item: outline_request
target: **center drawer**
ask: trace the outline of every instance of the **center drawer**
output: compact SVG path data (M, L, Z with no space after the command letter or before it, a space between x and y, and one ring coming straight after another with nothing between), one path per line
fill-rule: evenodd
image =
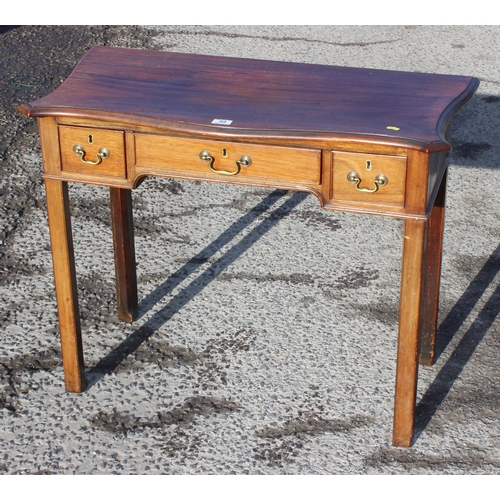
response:
M136 173L147 172L153 169L162 168L165 173L182 173L195 177L220 180L224 179L249 179L276 181L285 181L291 184L321 184L321 150L314 149L261 145L257 144L184 138L138 133L135 138Z

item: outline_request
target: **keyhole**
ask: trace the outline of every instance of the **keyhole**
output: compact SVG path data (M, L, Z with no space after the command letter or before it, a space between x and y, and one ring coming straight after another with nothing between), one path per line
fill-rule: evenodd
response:
M222 148L222 156L223 158L227 158L228 157L228 153L227 148Z
M93 143L93 137L90 133L88 136L88 143L91 144Z
M372 168L371 160L366 160L366 168L367 170L371 170Z

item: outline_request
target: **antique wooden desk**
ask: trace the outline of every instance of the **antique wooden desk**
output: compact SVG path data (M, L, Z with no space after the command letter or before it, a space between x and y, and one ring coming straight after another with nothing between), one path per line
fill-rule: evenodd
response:
M433 364L440 276L447 166L450 152L449 125L453 114L474 94L479 82L471 77L415 73L254 60L105 47L95 47L86 53L67 80L49 95L19 108L26 116L39 118L47 202L66 388L79 393L86 387L67 185L68 181L110 186L119 318L132 322L137 315L137 293L131 201L131 191L148 175L300 190L315 194L323 208L404 218L404 232L393 436L393 445L408 446L412 445L418 363Z

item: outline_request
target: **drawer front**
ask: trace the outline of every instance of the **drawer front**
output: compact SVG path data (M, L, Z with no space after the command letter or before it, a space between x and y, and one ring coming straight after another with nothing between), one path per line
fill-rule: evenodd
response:
M63 172L69 172L89 174L107 177L113 177L126 178L124 132L81 127L59 126L59 136L62 168Z
M135 134L136 173L161 168L164 172L183 173L197 177L220 180L227 179L240 180L244 179L253 180L285 181L291 184L319 184L321 179L321 150L297 148L195 139L191 139L145 134Z
M373 205L386 205L404 207L406 170L406 157L375 154L333 152L332 167L333 172L332 193L332 200L362 203Z

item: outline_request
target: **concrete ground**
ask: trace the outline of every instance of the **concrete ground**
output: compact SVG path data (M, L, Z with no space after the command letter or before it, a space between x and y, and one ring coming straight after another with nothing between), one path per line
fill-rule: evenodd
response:
M500 26L92 26L22 26L0 33L0 132L0 240L0 474L493 474L500 473L499 323L500 295ZM385 218L323 211L313 196L300 193L152 178L133 192L141 317L131 325L116 320L113 263L107 189L71 184L70 191L85 354L91 386L82 394L67 394L64 389L37 126L16 111L17 106L46 94L62 82L82 54L94 44L338 65L470 75L482 80L476 96L455 116L445 232L437 364L419 369L418 436L412 449L391 447L392 414L401 256L402 221Z

